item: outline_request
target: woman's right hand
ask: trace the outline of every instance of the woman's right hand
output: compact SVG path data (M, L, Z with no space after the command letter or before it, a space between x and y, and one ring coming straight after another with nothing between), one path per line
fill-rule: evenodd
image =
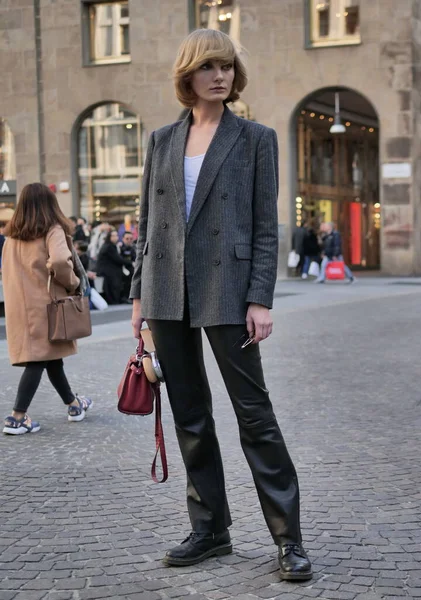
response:
M140 339L140 332L142 323L141 308L141 303L140 299L134 299L133 301L132 318L132 322L133 334L136 339Z

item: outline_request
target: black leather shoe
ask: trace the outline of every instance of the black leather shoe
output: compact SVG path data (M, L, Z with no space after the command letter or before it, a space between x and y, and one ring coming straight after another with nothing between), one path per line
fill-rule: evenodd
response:
M310 580L312 577L312 573L311 564L301 544L288 544L288 543L279 547L279 555L280 575L282 580L293 581L301 581Z
M212 556L219 556L232 553L232 546L228 529L223 532L218 534L206 534L193 532L179 545L168 551L162 561L168 566L188 566L197 564Z

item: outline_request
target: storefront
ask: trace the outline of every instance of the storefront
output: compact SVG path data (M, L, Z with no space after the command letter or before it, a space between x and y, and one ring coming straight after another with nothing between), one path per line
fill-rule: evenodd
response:
M366 269L380 269L380 243L381 209L379 199L379 129L377 117L373 108L363 97L349 90L338 90L340 105L340 120L344 131L340 133L332 132L332 126L335 122L335 90L323 90L306 99L296 113L296 191L293 208L296 226L300 226L304 221L313 220L317 227L323 221L333 222L342 235L344 259L355 268Z
M78 170L79 192L78 213L89 221L106 221L118 228L124 224L128 227L134 226L138 218L139 200L144 154L146 147L144 131L139 117L119 103L107 103L87 111L83 117L78 132Z

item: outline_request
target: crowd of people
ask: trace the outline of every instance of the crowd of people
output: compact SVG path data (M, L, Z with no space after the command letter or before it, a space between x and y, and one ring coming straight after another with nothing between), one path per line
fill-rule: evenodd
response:
M318 226L317 222L314 218L308 221L303 221L302 225L295 228L292 237L292 249L299 257L299 261L295 271L296 275L304 279L308 279L311 264L316 263L318 267L315 273L315 283L324 283L326 279L326 270L329 263L335 261L339 261L344 263L344 270L345 276L351 284L354 282L355 278L350 269L344 262L342 247L342 240L340 232L336 230L334 223L323 222Z
M73 241L80 259L88 275L91 287L99 291L109 305L131 303L129 297L131 280L133 273L136 254L135 238L136 234L131 226L127 231L124 223L117 229L107 222L94 222L91 227L83 217L70 217L74 224Z

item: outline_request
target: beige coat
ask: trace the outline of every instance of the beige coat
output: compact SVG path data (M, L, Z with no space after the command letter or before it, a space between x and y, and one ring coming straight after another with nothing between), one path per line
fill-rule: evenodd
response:
M54 360L77 353L77 342L58 342L50 343L48 339L47 305L52 301L47 288L49 272L55 272L54 287L58 298L62 298L74 292L79 284L79 280L73 271L73 264L65 233L60 225L52 227L45 238L40 238L29 242L8 238L3 248L2 267L6 322L6 330L10 361L14 365L23 365L28 362Z

